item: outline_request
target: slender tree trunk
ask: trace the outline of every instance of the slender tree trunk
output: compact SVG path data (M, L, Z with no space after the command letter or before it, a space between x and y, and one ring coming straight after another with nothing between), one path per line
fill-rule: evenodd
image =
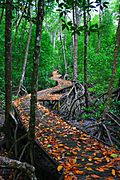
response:
M28 54L30 43L32 31L32 22L30 22L30 25L28 39L26 49L24 60L24 62L22 72L21 80L20 81L18 90L17 95L18 96L20 92L21 88L23 84L25 73L27 61Z
M106 106L103 117L105 118L106 113L108 113L110 109L110 105L112 93L114 86L115 77L116 73L116 69L118 61L118 58L120 46L120 15L119 17L118 26L116 34L116 45L114 51L114 58L112 70L112 77L111 77L108 89L108 93L107 98ZM120 4L119 6L119 15L120 13Z
M32 152L34 143L34 141L33 141L35 137L35 121L36 117L35 113L37 105L37 98L38 82L38 71L39 67L40 51L40 47L42 31L42 25L44 14L44 0L38 0L38 9L37 18L36 31L35 46L34 53L33 64L33 68L31 84L31 93L30 110L30 116L29 129L28 136L31 146L31 152ZM31 162L33 165L33 160L32 153L29 153L31 154Z
M62 51L64 63L65 71L65 75L67 75L67 63L66 56L64 43L62 39L62 21L60 21L60 40L62 48Z
M24 12L25 10L23 10L21 16L20 14L20 18L18 14L18 20L16 25L16 29L14 39L14 49L16 46L16 42L18 30L20 25L23 18ZM25 8L26 10L27 5L27 4L26 2Z
M23 17L23 12L22 15L20 17L19 21L17 22L15 34L14 39L14 48L16 48L16 42L18 30Z
M22 30L20 34L20 40L21 40L18 45L18 54L23 53L24 48L23 47L24 41L24 37L26 29L27 23L25 19L24 18L24 22L22 22L22 27L21 28ZM21 50L22 50L22 51L21 52ZM18 62L17 61L17 63L18 63Z
M87 28L88 24L87 19L87 14L85 9L84 12L84 29L85 27L84 34L84 79L85 93L85 104L87 109L88 107L88 94L87 85L88 81L87 76L87 71L88 57L88 29Z
M55 50L56 47L56 32L54 32L53 35L53 46Z
M73 40L74 52L74 60L73 75L73 80L76 81L77 79L78 73L77 75L78 66L77 68L78 56L78 35L75 29L73 36ZM73 7L73 24L77 29L78 23L78 8L75 4L75 7Z
M52 70L54 70L54 58L56 45L56 32L52 32L51 37L50 35L51 42L53 46L52 47L52 51L51 56L52 54L52 62L51 60L52 64Z
M6 136L7 143L6 145L8 149L10 144L9 141L10 140L11 140L10 122L10 113L12 109L12 0L7 0L6 3L6 8L5 25L5 120Z
M101 43L100 34L100 30L102 19L102 13L100 9L100 6L99 9L99 20L98 33L98 43L97 52L99 55L100 47L100 41Z

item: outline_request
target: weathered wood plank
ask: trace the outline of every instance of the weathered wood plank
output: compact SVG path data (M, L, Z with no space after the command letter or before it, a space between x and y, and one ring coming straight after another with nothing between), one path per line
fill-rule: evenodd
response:
M120 161L119 156L120 152L110 147L106 146L97 140L90 137L90 136L79 130L75 127L66 122L43 106L39 103L37 104L36 119L36 139L37 143L45 149L46 152L62 166L62 169L65 169L65 179L67 180L68 176L73 176L74 178L83 179L90 178L94 177L94 174L100 178L104 178L110 177L114 178L119 178L120 174L118 169ZM24 126L28 129L29 121L29 112L25 113L24 108L29 107L29 103L30 99L29 97L24 97L19 99L14 102L15 106L18 110L23 122ZM114 153L119 155L115 160L110 155ZM112 168L116 174L114 176L112 173Z

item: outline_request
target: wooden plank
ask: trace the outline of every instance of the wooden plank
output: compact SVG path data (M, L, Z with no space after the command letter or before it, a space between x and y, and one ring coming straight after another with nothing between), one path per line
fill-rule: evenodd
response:
M70 177L81 179L91 178L96 176L98 178L106 178L110 177L115 178L113 177L119 178L120 174L118 168L120 161L119 156L113 159L110 155L114 153L119 155L120 151L118 151L110 147L106 146L97 140L93 138L66 122L43 106L39 103L37 104L36 119L36 128L35 126L36 134L36 140L39 145L42 146L45 151L56 161L60 164L60 168L58 165L58 170L61 168L65 171L65 175L64 179L68 179ZM28 130L29 122L29 112L25 112L24 108L29 108L30 104L30 97L27 96L17 100L14 102L15 106L19 112L23 124ZM110 163L110 168L109 166Z

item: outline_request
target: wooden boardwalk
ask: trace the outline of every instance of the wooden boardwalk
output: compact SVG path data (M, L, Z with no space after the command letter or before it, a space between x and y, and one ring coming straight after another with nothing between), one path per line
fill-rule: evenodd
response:
M52 75L52 78L51 79L57 82L57 85L55 87L46 89L41 91L38 91L37 96L38 101L51 101L49 100L54 101L59 101L63 96L64 98L65 93L61 93L59 92L65 89L70 88L72 86L72 82L70 81L64 80L62 79L60 73L59 75L58 71L54 71Z
M35 139L40 146L59 164L57 168L58 172L64 171L64 180L92 180L96 179L107 180L120 180L120 151L113 148L107 146L83 132L79 130L65 121L45 107L38 102L37 104L36 117L36 127L35 125L36 134ZM29 117L30 109L30 94L14 101L15 108L16 108L23 124L28 131L29 126L29 122L30 116ZM62 80L63 86L61 87L61 83L57 86L43 91L38 92L38 99L42 100L43 97L46 93L46 101L48 96L47 95L54 91L55 92L61 88L66 88L66 87ZM72 86L71 82L68 83L68 87Z

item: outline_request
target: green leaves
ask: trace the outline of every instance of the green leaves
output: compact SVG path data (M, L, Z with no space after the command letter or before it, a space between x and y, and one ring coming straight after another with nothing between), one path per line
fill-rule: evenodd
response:
M108 6L109 2L103 2L102 4L101 0L97 0L99 1L96 1L96 7L99 6L101 11L103 11L104 8L108 8Z
M108 2L103 2L103 7L108 8L108 6L106 6L110 3Z
M115 158L116 158L120 155L116 154L111 154L110 157Z
M90 34L90 32L98 32L98 24L94 24L90 26L88 32L89 36Z
M48 149L49 148L53 146L50 144L47 145Z

